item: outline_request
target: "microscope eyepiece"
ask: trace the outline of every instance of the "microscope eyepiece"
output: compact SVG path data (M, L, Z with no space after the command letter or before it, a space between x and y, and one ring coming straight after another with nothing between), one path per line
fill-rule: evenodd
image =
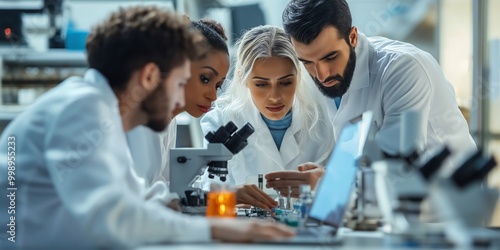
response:
M233 135L225 144L225 145L233 154L237 154L239 152L245 147L248 145L247 139L250 135L254 133L254 129L252 125L248 123L246 123L240 130L233 134Z
M420 170L421 173L426 180L428 180L439 170L442 165L443 162L451 153L447 146L445 146L441 151L436 154L421 167Z
M483 156L482 152L483 151L479 150L462 164L452 175L451 178L457 186L462 188L475 181L484 179L483 178L496 166L496 162L493 156L487 157Z
M209 143L225 143L237 129L236 125L232 122L228 122L225 126L222 126L217 130L215 132L211 132L207 133L205 137Z
M246 123L240 130L236 132L243 140L245 140L251 135L255 132L255 131L253 127L250 123Z
M241 129L237 131L236 125L232 122L228 122L225 126L221 126L216 132L211 132L207 133L205 137L209 143L222 143L232 154L236 154L241 151L244 147L248 145L247 139L250 135L254 133L254 128L250 123L246 123ZM208 164L208 168L209 178L213 179L214 175L218 175L221 181L226 181L226 177L228 173L227 166L227 161L213 161Z

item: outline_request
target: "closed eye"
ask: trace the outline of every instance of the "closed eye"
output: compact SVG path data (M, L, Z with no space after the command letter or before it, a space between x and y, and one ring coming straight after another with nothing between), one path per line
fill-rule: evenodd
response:
M258 87L265 87L269 84L265 83L255 83L255 86Z
M279 83L283 86L288 86L292 84L292 81L287 81L285 82L284 82Z
M324 59L327 61L331 61L335 60L337 56L332 56L334 57L328 57Z

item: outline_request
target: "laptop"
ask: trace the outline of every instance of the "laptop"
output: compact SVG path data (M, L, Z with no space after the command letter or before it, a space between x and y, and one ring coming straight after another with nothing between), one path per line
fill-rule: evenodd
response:
M372 128L373 114L369 111L362 114L360 119L355 119L343 128L331 155L326 165L326 170L320 182L317 186L315 196L309 214L309 220L319 222L322 226L299 228L295 237L283 240L272 242L278 244L318 244L335 245L341 243L337 235L338 230L342 225L344 214L354 187L358 164L358 159L362 156L364 147Z

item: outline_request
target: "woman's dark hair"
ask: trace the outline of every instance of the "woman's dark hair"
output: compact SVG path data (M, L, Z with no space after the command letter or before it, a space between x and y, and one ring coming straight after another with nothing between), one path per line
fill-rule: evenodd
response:
M286 6L282 16L283 24L284 28L288 35L292 37L300 43L309 44L316 38L325 26L330 25L335 27L338 31L340 36L349 44L349 38L348 40L352 25L352 19L349 7L346 0L291 0L289 4Z
M103 22L93 28L86 40L87 59L90 67L96 69L104 75L113 89L120 90L124 89L133 72L141 68L148 63L156 63L165 78L172 69L183 64L186 59L194 59L198 57L201 51L198 45L201 36L195 32L191 31L189 21L173 12L150 6L122 8L112 14Z
M198 31L202 34L205 39L205 42L211 50L222 51L229 54L228 47L226 43L227 39L225 32L221 24L211 19L202 19L198 21L191 21L191 28Z

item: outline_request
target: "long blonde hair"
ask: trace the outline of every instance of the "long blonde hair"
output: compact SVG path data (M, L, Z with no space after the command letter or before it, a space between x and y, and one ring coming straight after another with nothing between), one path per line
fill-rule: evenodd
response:
M215 106L222 110L223 120L231 120L237 117L244 118L242 110L246 110L254 105L251 96L250 91L246 85L249 76L257 59L275 57L287 58L292 61L297 73L297 85L295 93L294 103L292 109L294 113L292 119L300 119L302 128L308 128L309 136L319 140L321 137L318 132L313 129L318 122L320 114L320 110L326 107L324 99L308 74L303 74L303 72L307 72L302 64L299 62L298 57L289 39L283 29L278 27L266 25L255 27L245 33L237 43L238 48L235 62L232 67L233 79L224 85L224 91L215 102ZM303 132L302 135L307 136Z

